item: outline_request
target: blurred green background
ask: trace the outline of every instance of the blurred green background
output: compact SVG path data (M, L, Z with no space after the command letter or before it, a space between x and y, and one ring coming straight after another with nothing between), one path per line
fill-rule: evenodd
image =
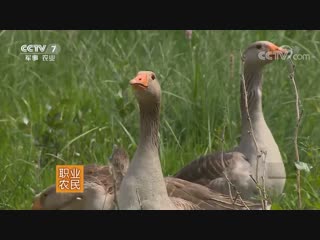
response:
M139 130L138 107L128 83L139 70L151 70L156 73L163 90L161 114L161 158L164 175L169 175L200 155L221 149L222 130L226 125L224 149L230 149L239 143L240 131L239 89L240 85L240 53L251 43L258 40L267 40L279 45L289 45L302 54L309 54L311 59L296 61L296 80L303 107L303 117L298 139L300 160L312 166L311 172L302 172L303 209L320 209L320 168L319 164L320 144L320 49L320 31L202 31L194 30L191 40L186 38L184 30L168 31L0 31L0 209L30 209L34 194L55 182L55 164L82 164L93 163L106 164L114 143L126 147L131 157L136 148ZM288 76L288 62L279 60L267 66L264 71L263 106L266 120L278 144L285 162L288 177L285 192L281 198L274 201L273 209L297 209L297 199L294 162L295 158L293 140L295 124L295 98L293 86ZM59 43L61 50L54 62L26 61L20 50L22 44L46 44Z

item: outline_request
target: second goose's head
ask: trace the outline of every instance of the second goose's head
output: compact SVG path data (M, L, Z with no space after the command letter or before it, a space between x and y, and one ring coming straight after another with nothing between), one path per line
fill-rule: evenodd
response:
M276 59L281 59L281 53L283 56L289 52L285 49L280 47L271 42L267 41L258 41L253 43L244 51L244 52L242 56L243 60L244 60L245 64L249 64L257 67L261 66L261 67L271 62Z
M155 73L151 71L140 71L135 78L130 81L130 84L133 86L134 92L140 104L143 103L158 103L160 102L161 94L161 88L159 83L157 80Z

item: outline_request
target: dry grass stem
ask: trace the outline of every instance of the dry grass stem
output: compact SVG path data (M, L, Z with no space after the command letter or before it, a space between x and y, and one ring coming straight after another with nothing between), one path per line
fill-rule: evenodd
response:
M295 64L291 61L293 60L289 59L289 77L293 84L295 93L295 97L296 117L296 123L294 135L294 146L295 150L296 162L299 163L300 161L299 151L298 146L298 136L299 128L301 123L302 111L300 110L300 106L301 104L299 95L295 80ZM299 169L297 167L296 176L297 184L298 204L299 209L303 208L302 207L301 187L301 173Z

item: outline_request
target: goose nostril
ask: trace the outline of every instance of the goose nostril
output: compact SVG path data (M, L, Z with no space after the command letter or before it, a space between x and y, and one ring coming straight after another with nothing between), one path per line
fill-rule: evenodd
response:
M140 78L137 80L141 81L143 79Z

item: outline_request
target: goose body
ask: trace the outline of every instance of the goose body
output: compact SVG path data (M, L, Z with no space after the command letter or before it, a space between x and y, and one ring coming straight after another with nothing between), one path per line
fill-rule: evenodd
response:
M33 201L32 209L35 210L93 210L91 209L100 210L104 210L113 209L115 206L113 200L113 189L112 179L108 167L103 175L99 175L95 176L87 173L87 176L85 176L84 185L84 193L62 193L56 192L56 185L54 184L45 189L40 193L36 195ZM91 170L94 168L99 168L99 166L90 165Z

